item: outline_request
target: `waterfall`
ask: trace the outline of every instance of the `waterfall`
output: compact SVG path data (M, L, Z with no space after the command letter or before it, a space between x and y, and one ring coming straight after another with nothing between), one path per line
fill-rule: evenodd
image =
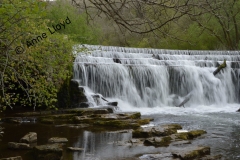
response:
M93 92L102 94L104 97L117 98L127 102L133 106L139 107L174 106L177 100L181 101L184 97L192 95L187 105L189 106L196 105L206 105L219 104L240 103L240 51L208 51L186 50L175 50L136 48L117 47L109 46L87 45L75 46L75 49L80 48L82 51L78 53L75 51L76 58L74 62L74 79L78 79L81 85L90 88ZM228 66L215 76L213 74L214 70L224 61L225 58Z

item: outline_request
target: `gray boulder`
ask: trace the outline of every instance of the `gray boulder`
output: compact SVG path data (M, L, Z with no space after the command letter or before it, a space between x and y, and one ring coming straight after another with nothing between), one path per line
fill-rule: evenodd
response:
M22 143L28 143L26 144L36 143L37 141L37 133L33 132L29 132L29 133L25 135L25 136L21 138L19 142Z

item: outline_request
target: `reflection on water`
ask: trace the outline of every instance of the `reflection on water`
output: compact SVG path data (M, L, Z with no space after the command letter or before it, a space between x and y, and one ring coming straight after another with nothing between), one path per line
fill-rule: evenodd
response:
M21 155L24 160L28 160L25 155L28 151L14 151L7 149L7 143L11 141L18 142L21 137L30 131L38 133L38 145L47 144L47 140L52 137L58 136L59 137L65 137L69 140L65 147L75 147L84 148L84 152L64 152L64 159L83 160L108 160L113 159L122 160L128 157L132 157L139 156L145 153L155 153L168 151L171 147L161 147L157 148L153 147L144 147L140 146L136 147L124 146L119 146L113 142L122 141L127 141L131 139L131 132L126 133L106 132L94 132L94 131L65 127L57 127L50 125L44 125L36 123L9 124L5 123L1 124L4 129L4 136L0 144L0 158L16 156ZM226 159L235 160L240 159L239 149L240 149L240 113L202 113L200 114L187 114L183 115L165 114L160 114L150 115L147 117L153 117L155 121L151 122L153 125L168 123L178 123L182 125L184 129L190 130L197 129L203 129L208 132L204 137L193 141L193 144L209 146L211 147L211 153L215 155L218 154L222 154Z

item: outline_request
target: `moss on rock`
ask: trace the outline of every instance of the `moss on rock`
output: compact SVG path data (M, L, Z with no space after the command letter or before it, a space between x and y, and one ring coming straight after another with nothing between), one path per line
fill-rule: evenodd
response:
M184 133L180 133L176 134L176 138L179 139L186 140L193 139L202 135L208 132L205 131L203 130L195 130L188 132Z

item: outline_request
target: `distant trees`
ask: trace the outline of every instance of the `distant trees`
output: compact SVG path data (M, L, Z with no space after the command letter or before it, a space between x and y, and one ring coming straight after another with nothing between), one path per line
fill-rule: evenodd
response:
M194 1L194 6L193 4L192 10L189 15L190 19L194 22L196 22L203 32L206 32L217 38L218 42L220 42L221 46L223 46L222 49L226 49L235 50L240 49L240 0L201 0L199 1Z
M82 1L76 0L72 0L72 3L86 12L89 20L93 20L100 17L107 17L116 23L120 28L124 28L132 33L145 34L150 34L161 39L168 38L177 40L180 42L187 42L192 45L191 39L187 39L178 32L189 33L188 27L194 26L196 29L191 28L192 37L198 37L202 34L207 34L215 38L210 38L217 41L215 48L220 49L225 49L234 50L239 49L239 42L240 4L240 0L199 0L201 1L193 0L135 0L83 0ZM185 23L186 27L185 30L181 30L181 26Z

